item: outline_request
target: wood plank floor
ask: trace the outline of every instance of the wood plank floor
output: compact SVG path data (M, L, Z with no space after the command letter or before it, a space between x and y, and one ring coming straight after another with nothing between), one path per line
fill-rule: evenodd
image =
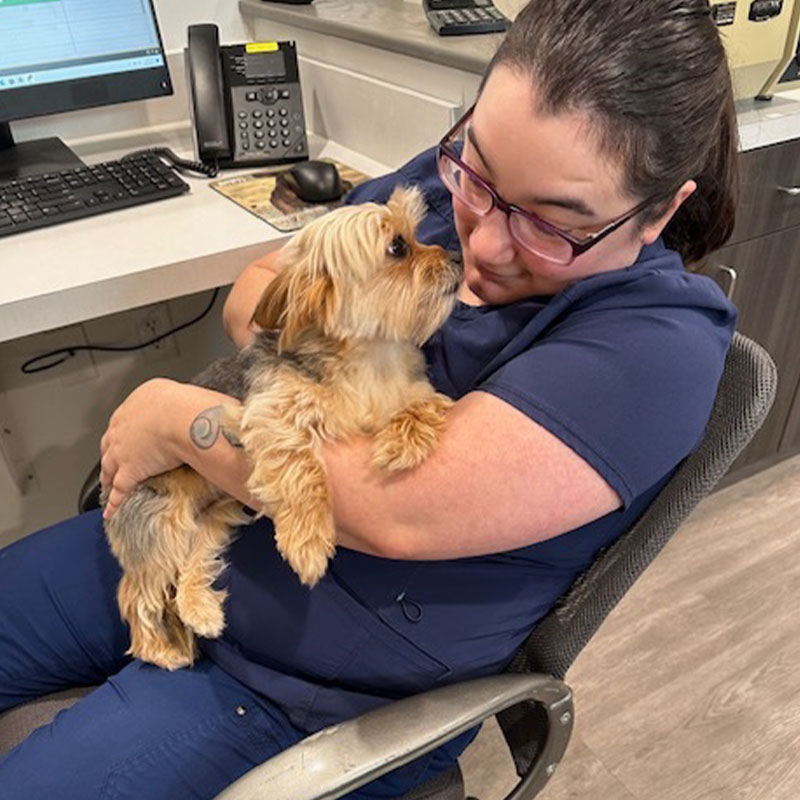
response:
M566 679L575 692L576 726L565 759L541 796L542 800L597 798L601 800L797 800L800 796L800 455L710 496L699 507L610 616L573 665ZM499 800L516 783L512 765L496 725L487 725L463 760L468 791L483 800Z

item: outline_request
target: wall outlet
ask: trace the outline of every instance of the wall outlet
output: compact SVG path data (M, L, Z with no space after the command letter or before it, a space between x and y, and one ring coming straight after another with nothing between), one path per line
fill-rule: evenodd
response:
M160 303L147 308L140 319L138 326L139 339L143 343L153 340L171 330L174 326L166 303ZM166 360L178 357L179 353L177 341L173 334L151 344L139 351L148 361L157 361Z

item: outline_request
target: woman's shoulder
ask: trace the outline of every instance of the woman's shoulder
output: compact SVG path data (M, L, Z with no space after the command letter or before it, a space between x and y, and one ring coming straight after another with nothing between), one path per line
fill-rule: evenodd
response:
M686 269L679 254L665 246L661 239L643 248L636 262L628 268L592 276L573 285L571 304L579 308L589 305L596 309L652 308L655 314L668 313L668 309L691 309L735 322L736 308L715 281L709 277Z
M535 316L482 372L478 388L498 396L553 433L591 464L628 504L667 473L697 445L707 422L734 330L736 310L712 280L685 271L677 254L655 250L627 269L585 279L555 298Z
M383 203L387 201L393 190L398 184L412 183L423 188L433 183L433 178L437 177L436 164L436 148L430 148L417 155L397 169L380 176L368 180L356 186L344 197L344 204L356 204L366 202L374 202Z
M626 304L633 298L638 298L637 305L649 304L658 305L665 304L712 306L735 313L735 308L716 283L709 277L686 269L679 253L666 247L662 240L658 239L655 243L643 247L636 262L628 267L586 277L572 285L567 292L573 304L580 300L607 307Z

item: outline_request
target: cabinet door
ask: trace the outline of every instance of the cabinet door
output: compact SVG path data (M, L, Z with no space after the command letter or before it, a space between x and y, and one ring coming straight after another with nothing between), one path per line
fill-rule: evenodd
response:
M732 471L778 452L800 375L800 228L793 228L724 248L710 256L703 271L711 276L721 266L730 267L738 273L732 298L739 310L738 330L759 343L770 353L777 365L779 384L775 403L764 425L734 465Z
M783 437L780 444L780 450L788 454L800 451L800 381L795 392L794 401L791 407ZM800 342L797 347L800 348Z

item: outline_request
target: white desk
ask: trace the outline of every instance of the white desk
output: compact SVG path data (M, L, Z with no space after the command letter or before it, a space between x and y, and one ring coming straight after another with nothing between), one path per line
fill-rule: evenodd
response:
M5 278L0 289L0 342L231 283L245 265L255 258L279 247L288 237L211 189L207 179L183 176L191 186L191 192L182 196L0 239L0 267ZM311 137L311 153L337 159L371 175L381 174L390 168L338 145ZM119 156L131 149L98 153L95 145L90 157L79 144L73 148L88 164ZM187 154L188 128L164 143Z

